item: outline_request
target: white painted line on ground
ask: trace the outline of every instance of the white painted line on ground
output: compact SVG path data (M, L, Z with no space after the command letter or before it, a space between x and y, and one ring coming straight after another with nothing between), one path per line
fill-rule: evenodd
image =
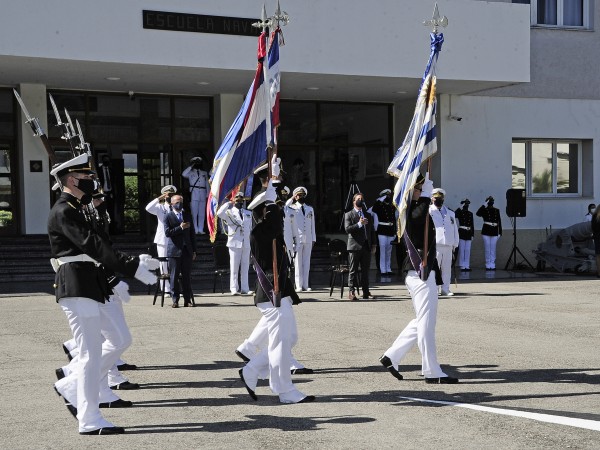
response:
M565 417L539 413L535 413L513 410L491 407L462 403L432 400L407 397L399 397L407 400L453 406L474 410L488 412L496 414L520 417L543 422L558 424L587 429L596 431L600 431L600 422L591 420Z

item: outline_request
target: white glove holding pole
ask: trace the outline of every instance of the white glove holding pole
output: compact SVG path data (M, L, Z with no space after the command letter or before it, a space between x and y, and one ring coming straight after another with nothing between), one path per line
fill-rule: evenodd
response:
M275 187L273 185L273 180L269 180L269 182L266 190L264 199L267 201L275 202L277 198L277 195Z
M280 171L281 159L277 157L278 156L274 154L272 158L271 165L271 173L273 177L279 177L280 173Z
M424 197L431 198L432 192L434 188L433 186L433 182L429 179L429 173L427 172L425 176L425 180L423 183L422 188L421 197Z
M113 287L113 291L114 295L120 299L123 303L127 303L130 301L129 286L126 282L122 281L121 280L118 284Z
M153 285L157 282L157 278L156 274L151 271L154 270L158 270L160 265L159 261L146 254L143 254L139 256L140 262L134 277L145 284L149 285Z

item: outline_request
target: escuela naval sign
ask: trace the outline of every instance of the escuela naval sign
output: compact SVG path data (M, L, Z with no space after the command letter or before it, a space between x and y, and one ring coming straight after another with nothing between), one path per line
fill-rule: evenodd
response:
M258 19L241 18L192 14L160 11L143 10L143 28L147 29L190 32L224 34L246 36L260 36L261 29L252 26Z

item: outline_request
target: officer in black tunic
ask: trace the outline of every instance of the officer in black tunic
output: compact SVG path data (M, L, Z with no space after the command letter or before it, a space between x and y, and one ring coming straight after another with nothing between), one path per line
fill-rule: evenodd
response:
M278 395L281 403L300 403L313 401L315 396L308 396L297 389L292 382L290 368L291 350L293 343L293 331L296 327L292 303L299 301L288 275L288 259L284 248L282 211L275 202L276 193L271 181L265 192L260 192L248 207L252 212L257 223L250 235L251 250L258 279L255 291L255 303L267 321L268 337L267 351L262 351L252 358L239 372L241 378L250 396L255 400L257 399L255 392L258 379L268 376L271 390ZM276 243L275 248L277 260L279 290L281 294L281 305L277 304L272 292L274 279L273 266L273 239Z
M485 259L485 264L486 270L495 271L496 249L497 242L502 233L502 228L500 212L497 208L494 207L494 198L490 196L486 198L484 203L475 214L483 219L483 225L481 231L484 243Z
M392 275L391 265L392 243L394 241L396 233L396 219L395 214L396 210L392 203L392 193L390 189L385 189L380 192L380 196L377 200L372 208L374 223L374 228L377 234L379 245L379 267L381 275Z
M471 271L470 264L471 243L474 236L474 228L473 213L468 210L471 201L468 198L461 201L461 207L455 211L455 216L459 223L458 230L459 235L458 258L458 263L460 270L466 272Z
M90 216L84 212L83 205L90 203L95 186L88 156L83 154L53 168L51 173L61 184L63 191L51 210L48 221L48 231L52 255L56 269L55 284L57 302L65 313L78 347L80 363L75 371L55 384L56 391L63 396L73 412L75 407L80 434L119 434L124 432L123 428L115 426L102 417L99 408L100 381L115 362L115 352L102 352L103 335L119 340L118 332L109 314L101 306L109 297L111 290L104 268L128 276L133 276L147 284L156 283L156 277L150 270L158 269L158 262L145 255L131 257L115 250L104 234L95 230ZM76 404L69 404L70 400L76 399Z

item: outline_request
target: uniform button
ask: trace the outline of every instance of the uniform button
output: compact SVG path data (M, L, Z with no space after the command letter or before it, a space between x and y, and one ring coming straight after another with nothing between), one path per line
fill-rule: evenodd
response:
M53 284L53 288L57 289L56 288L59 286L57 284Z

